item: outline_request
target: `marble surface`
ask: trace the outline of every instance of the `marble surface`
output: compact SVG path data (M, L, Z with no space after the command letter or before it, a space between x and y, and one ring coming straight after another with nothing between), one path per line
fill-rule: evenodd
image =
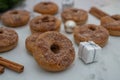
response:
M8 69L6 69L4 74L0 75L0 80L120 80L120 41L120 37L118 37L110 36L107 45L103 48L99 58L99 61L95 63L87 65L85 65L78 57L78 47L75 43L72 34L66 34L63 27L63 23L61 26L61 33L65 35L73 42L76 53L76 57L74 62L67 70L60 72L58 72L54 73L45 71L38 66L34 59L26 50L25 45L25 38L31 34L29 27L29 25L26 25L22 27L18 28L14 28L14 30L16 30L19 36L19 41L18 46L14 49L8 52L2 53L0 53L0 56L19 63L24 65L25 67L25 69L23 73L17 73L12 71ZM33 13L32 9L35 4L41 0L27 0L27 2L23 5L21 5L25 7L17 7L20 9L25 9L30 11L31 13L32 18L35 16L40 15L36 13ZM113 14L119 13L120 15L120 11L119 8L120 8L119 4L114 4L116 5L108 5L101 8L103 10L112 15ZM88 10L92 4L89 3L91 2L85 2L85 0L80 0L84 2L82 4L79 0L75 0L75 6L79 8L84 8L82 9ZM89 14L89 18L87 23L91 23L98 24L98 26L100 22L94 17ZM52 0L54 1L61 7L61 2L59 2L63 0ZM60 18L60 14L58 14L55 16ZM2 25L1 22L0 24ZM61 12L60 10L59 12ZM85 6L86 5L88 6Z

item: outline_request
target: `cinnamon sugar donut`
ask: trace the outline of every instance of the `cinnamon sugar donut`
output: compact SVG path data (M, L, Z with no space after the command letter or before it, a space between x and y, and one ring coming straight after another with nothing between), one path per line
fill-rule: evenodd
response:
M111 17L116 20L120 20L120 14L114 14L116 15L112 15Z
M119 20L115 20L109 16L108 16L101 18L101 25L106 28L109 32L110 35L115 36L120 36L120 21Z
M88 41L93 41L100 46L103 47L105 46L107 42L109 37L109 33L108 32L104 27L95 25L93 24L88 24L86 25L75 27L74 32L74 38L77 44L81 43L79 42Z
M25 42L26 48L30 54L33 54L35 46L35 43L37 39L40 34L39 33L35 33L33 34L28 37L27 38Z
M69 67L74 60L75 56L75 52L71 41L66 37L58 32L53 31L49 31L47 32L46 32L40 35L37 40L36 43L35 51L33 55L39 65L40 66L44 69L48 71L60 71L64 70Z
M82 24L86 23L87 19L88 19L88 15L86 11L81 9L71 8L67 9L66 9L62 12L61 16L64 23L65 22L68 20L72 20L75 21L78 25L82 25Z
M51 15L41 15L43 16L38 16L31 20L30 25L31 32L34 33L38 32L41 33L48 31L59 31L60 29L61 21L53 16Z
M2 27L0 27L0 52L4 52L12 49L15 47L16 47L16 46L18 42L18 37L17 33L13 30L8 28Z
M38 3L36 6L35 4L34 11L42 14L49 14L53 15L57 13L58 11L58 7L55 3L51 2L42 2Z
M19 27L24 25L28 23L30 16L29 12L24 10L13 10L9 11L5 13L1 16L1 21L2 21L4 25L12 27Z

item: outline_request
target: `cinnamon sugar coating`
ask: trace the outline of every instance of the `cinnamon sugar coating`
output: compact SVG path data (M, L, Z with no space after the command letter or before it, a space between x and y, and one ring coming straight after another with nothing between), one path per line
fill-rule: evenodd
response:
M35 49L34 50L35 46L35 43L37 39L40 34L41 33L35 33L27 37L25 42L26 48L30 54L34 54L33 53Z
M84 24L87 20L88 18L88 14L85 10L73 8L67 8L69 9L65 9L61 14L61 15L63 22L66 22L67 20L71 20L75 21L78 25L80 25Z
M13 30L8 28L2 27L0 27L0 52L2 52L7 51L12 49L16 46L18 41L18 37L17 33Z
M30 28L32 32L33 33L37 33L35 32L42 33L48 31L59 31L60 30L60 26L61 24L60 20L51 15L41 15L43 16L38 16L31 20L30 24Z
M79 42L88 41L93 41L100 46L103 47L105 46L107 42L109 37L109 33L108 32L104 27L95 25L93 24L88 24L86 25L75 27L74 32L74 38L77 44L81 43Z
M4 25L11 27L19 27L24 25L28 23L30 16L29 12L25 10L12 10L8 11L1 16L1 19Z
M75 57L75 53L72 43L68 38L61 34L57 32L51 31L47 32L46 32L40 35L37 40L36 43L36 49L33 55L34 55L35 58L39 65L44 69L50 71L60 71L64 70L70 66L73 61Z

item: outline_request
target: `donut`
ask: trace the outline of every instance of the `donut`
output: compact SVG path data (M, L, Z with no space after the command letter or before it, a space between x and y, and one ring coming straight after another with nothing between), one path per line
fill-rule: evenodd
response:
M120 21L119 20L115 20L109 16L104 16L106 17L102 17L101 20L101 25L106 28L109 32L110 35L113 36L120 36Z
M11 27L18 27L26 25L28 23L30 16L29 12L25 10L11 10L6 12L1 16L1 20L4 25Z
M59 31L60 29L61 21L55 17L51 15L41 15L43 16L38 16L34 18L30 21L30 28L32 33L39 33L37 32L42 33L48 31Z
M99 46L104 47L108 41L109 35L108 31L104 28L104 27L92 24L85 24L87 25L79 26L75 27L74 30L74 38L76 43L79 44L81 42L88 41L92 41L99 45Z
M35 46L35 43L37 39L40 34L39 33L36 33L32 34L26 38L26 39L25 43L27 51L32 55L33 55L33 53L35 49L34 50Z
M114 14L116 15L112 15L111 17L116 20L120 20L120 14Z
M68 20L72 20L76 22L76 24L81 25L85 23L86 23L87 19L88 19L88 15L86 11L81 9L71 8L67 8L66 10L65 8L61 14L61 15L63 22L66 22Z
M107 24L117 21L109 16L104 16L106 17L103 17L100 19L101 23L101 25Z
M46 14L53 15L57 13L58 12L58 8L57 4L56 4L53 2L42 2L38 3L38 4L34 6L34 11L42 14Z
M3 27L0 27L0 52L5 52L10 50L16 47L16 46L18 42L18 35L14 30L7 28Z
M35 51L33 55L35 59L41 68L45 69L45 70L54 72L58 71L62 71L68 68L73 62L75 57L75 53L72 42L66 37L60 33L55 31L49 31L44 33L43 33L37 38L36 43Z

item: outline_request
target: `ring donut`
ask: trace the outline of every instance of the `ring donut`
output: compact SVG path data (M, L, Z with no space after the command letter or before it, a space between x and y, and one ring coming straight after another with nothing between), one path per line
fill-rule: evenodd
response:
M115 20L112 18L108 16L104 16L106 17L101 18L101 25L106 28L109 32L110 35L113 36L120 36L120 20Z
M102 47L104 47L108 41L109 35L108 31L103 27L102 26L98 26L93 24L88 24L86 25L75 27L74 32L74 38L76 43L79 44L80 42L89 41L93 41L97 44Z
M74 60L75 56L75 52L71 41L66 37L58 32L52 31L47 31L49 32L42 33L37 39L36 44L35 51L33 55L39 65L44 69L48 71L60 71L64 70L69 67Z
M53 15L57 13L58 11L58 7L55 3L51 2L42 2L38 3L36 6L35 4L34 11L42 14L48 14Z
M10 11L9 11L5 13L1 16L1 20L4 25L11 27L18 27L26 25L28 23L30 16L29 12L25 10L12 10Z
M51 15L41 15L43 16L38 16L31 20L30 24L30 28L32 33L42 33L48 31L59 31L60 29L61 21L55 17Z
M76 24L81 25L85 23L86 23L86 22L88 18L88 14L85 10L73 8L68 8L64 10L61 15L63 22L65 22L69 20L72 20L76 22Z
M3 27L0 27L0 52L5 52L10 50L16 47L16 46L18 42L18 35L14 30L7 28Z
M111 17L116 20L120 20L120 14L114 14L116 15L112 15Z

